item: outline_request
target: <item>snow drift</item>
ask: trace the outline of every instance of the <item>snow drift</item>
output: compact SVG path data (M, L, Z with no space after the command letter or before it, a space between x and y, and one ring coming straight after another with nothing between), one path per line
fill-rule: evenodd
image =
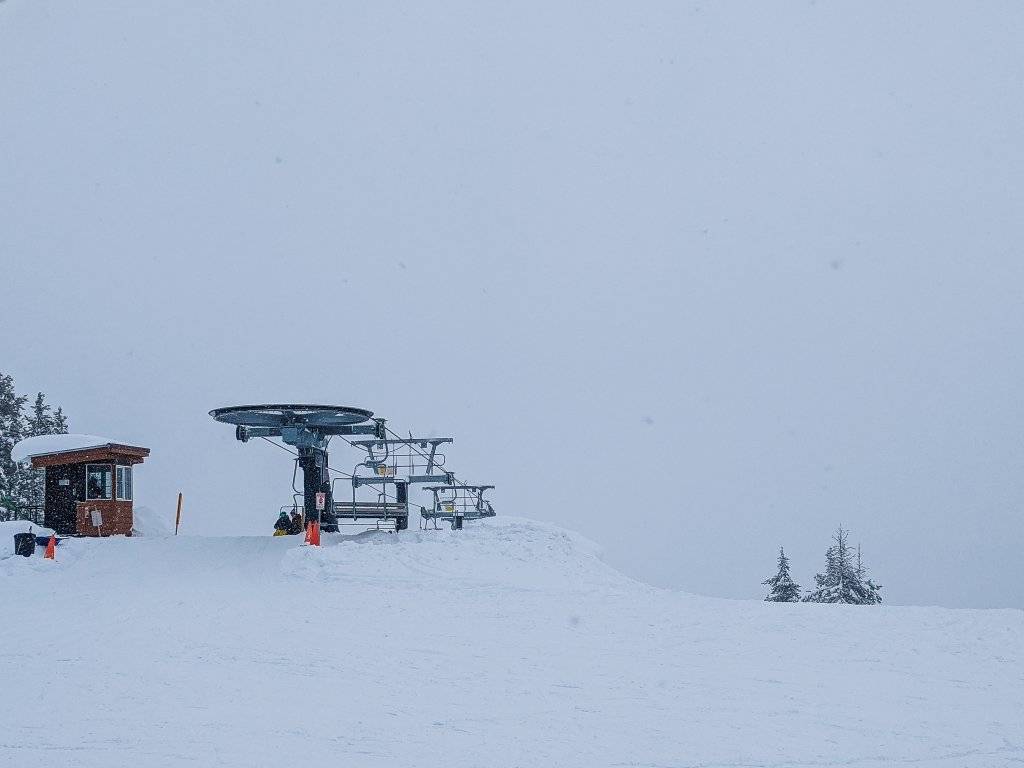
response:
M145 505L133 507L133 525L132 532L134 536L147 536L158 537L171 535L174 531L174 522L170 515L159 512Z
M596 546L578 535L531 521L496 518L463 530L325 536L323 549L302 548L296 537L103 539L66 541L53 564L37 557L0 560L0 645L4 682L0 705L0 765L48 764L94 768L195 765L522 766L845 765L1010 766L1024 758L1024 612L729 602L658 590L623 577L601 561Z
M54 531L29 521L21 520L0 521L0 559L14 556L14 538L16 534L29 532L33 533L38 537L48 537L53 535ZM0 605L2 605L3 595L2 597L3 583L0 581Z

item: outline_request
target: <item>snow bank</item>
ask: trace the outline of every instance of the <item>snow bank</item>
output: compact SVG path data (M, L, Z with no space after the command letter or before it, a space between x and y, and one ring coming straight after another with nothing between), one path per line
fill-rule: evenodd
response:
M28 521L18 520L14 521L0 521L0 560L14 555L14 536L19 533L31 532L39 536L51 536L54 532L50 529L35 524Z
M147 506L135 506L133 510L133 535L139 536L158 537L173 535L173 522L168 514L160 513Z
M60 434L58 435L43 435L26 438L16 443L11 452L12 461L20 464L25 462L33 456L50 453L77 450L106 445L110 443L125 444L124 442L100 436L83 434Z
M48 536L53 534L52 530L28 521L22 520L15 520L13 521L0 521L0 538L5 538L19 533L31 531L41 536L45 535Z
M286 553L281 566L283 574L299 579L324 582L341 581L353 578L374 578L386 562L388 580L421 583L428 579L453 587L478 587L497 584L524 589L559 589L621 584L626 578L600 560L600 545L578 534L552 525L526 519L497 517L465 525L462 531L453 531L446 525L439 530L409 530L398 536L383 532L369 532L354 536L324 534L322 548L297 547Z

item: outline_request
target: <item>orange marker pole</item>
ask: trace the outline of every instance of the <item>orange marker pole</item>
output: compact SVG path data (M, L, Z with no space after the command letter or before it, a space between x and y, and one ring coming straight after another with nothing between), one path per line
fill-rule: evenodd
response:
M175 536L179 535L178 534L178 529L180 524L181 514L182 509L183 495L179 491L177 501L177 508L175 526Z

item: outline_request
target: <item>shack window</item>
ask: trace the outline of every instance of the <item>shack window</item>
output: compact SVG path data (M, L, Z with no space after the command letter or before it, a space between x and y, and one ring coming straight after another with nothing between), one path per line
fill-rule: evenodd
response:
M87 500L94 500L111 499L112 493L112 470L110 465L91 465L87 465L86 478L87 491L86 496Z
M132 466L116 466L116 498L119 500L132 500Z

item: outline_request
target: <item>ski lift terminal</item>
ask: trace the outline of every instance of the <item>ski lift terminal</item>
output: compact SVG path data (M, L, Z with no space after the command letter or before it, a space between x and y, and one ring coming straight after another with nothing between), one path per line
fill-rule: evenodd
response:
M495 511L482 494L495 486L459 484L454 473L444 468L447 457L439 448L454 442L452 437L401 437L386 427L386 420L365 409L346 406L301 404L233 405L212 410L209 415L218 421L234 425L236 439L243 443L255 438L266 439L277 438L296 449L296 475L299 468L303 470L303 485L301 495L293 480L294 499L292 509L298 510L300 494L303 518L307 521L318 521L323 532L338 532L340 521L376 520L378 529L383 522L398 531L408 528L410 485L436 484L424 488L434 495L433 509L421 508L421 515L426 521L449 520L453 529L461 529L463 520L495 516ZM328 449L331 439L339 435L351 446L365 451L365 458L355 465L350 475L329 467ZM341 478L331 479L330 473L343 476L351 485L351 500L338 500L334 487ZM357 499L357 490L367 488L376 492L376 500ZM363 435L368 438L353 440L347 438Z

